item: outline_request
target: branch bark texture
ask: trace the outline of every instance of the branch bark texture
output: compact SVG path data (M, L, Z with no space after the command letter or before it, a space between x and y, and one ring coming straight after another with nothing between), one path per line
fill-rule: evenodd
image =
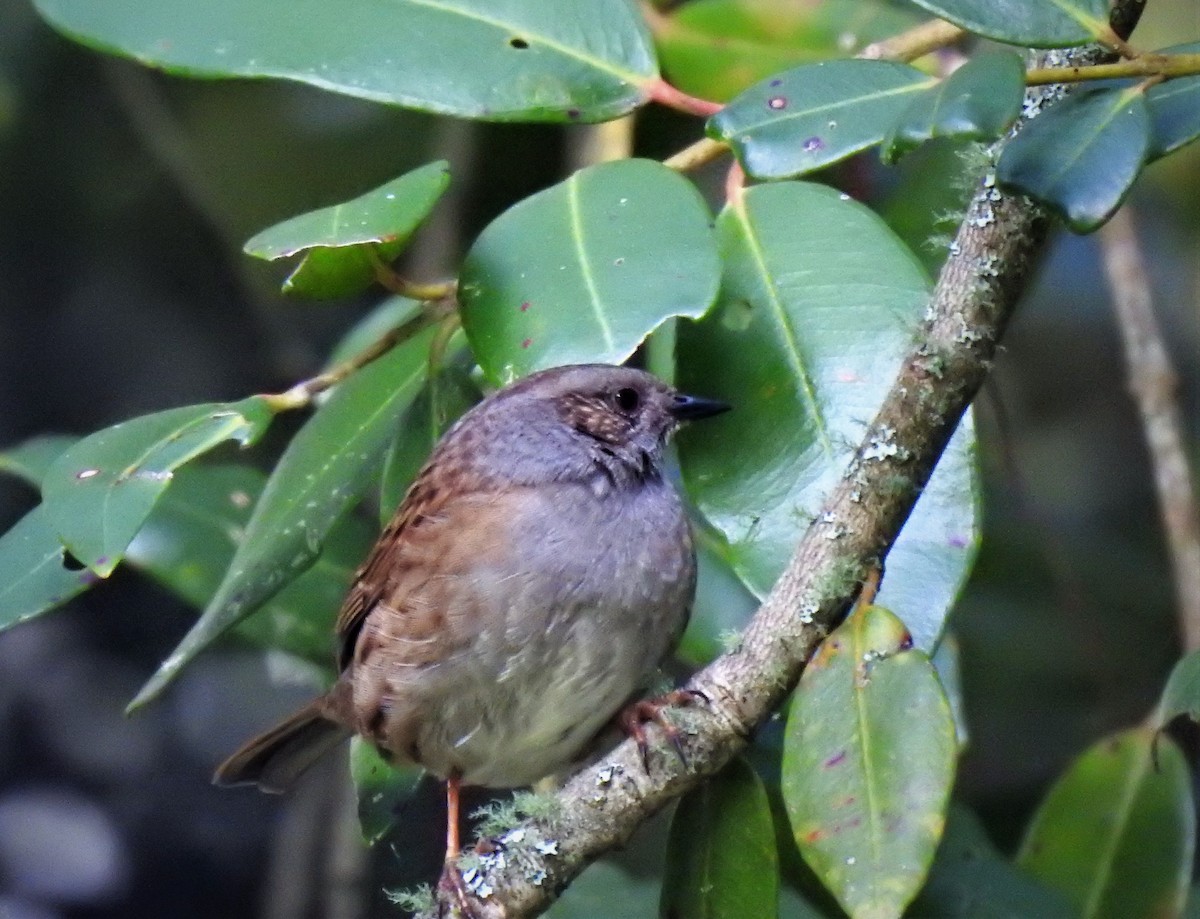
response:
M647 771L632 740L619 745L597 763L573 775L557 793L557 816L530 820L499 838L500 845L463 873L476 898L472 906L481 919L533 916L545 909L561 889L601 854L624 844L642 822L689 789L721 770L794 686L812 651L845 613L865 575L881 560L905 521L946 444L987 375L998 344L1045 239L1047 220L1042 210L1023 198L1002 194L994 185L987 169L960 226L932 296L925 323L848 470L797 547L787 567L745 631L739 646L695 675L688 688L701 692L709 703L672 714L685 732L686 770L670 750L652 756ZM1043 54L1040 63L1068 67L1103 60L1108 51L1093 47ZM1027 95L1022 124L1065 92L1058 86L1032 89ZM1134 3L1118 3L1113 22L1127 18ZM454 914L451 898L443 893L441 914ZM992 149L993 162L1003 142Z

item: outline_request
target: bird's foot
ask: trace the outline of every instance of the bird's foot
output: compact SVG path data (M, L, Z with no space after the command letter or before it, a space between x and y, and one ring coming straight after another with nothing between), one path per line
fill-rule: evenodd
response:
M440 919L477 919L478 914L473 905L473 899L461 871L456 863L447 861L437 883L436 892L439 905L438 915Z
M689 768L682 742L682 731L666 717L665 711L672 706L682 707L709 702L704 694L696 690L676 689L655 698L638 700L625 707L617 716L617 724L626 734L634 739L637 744L644 768L649 773L649 750L645 724L655 723L667 738L684 768Z

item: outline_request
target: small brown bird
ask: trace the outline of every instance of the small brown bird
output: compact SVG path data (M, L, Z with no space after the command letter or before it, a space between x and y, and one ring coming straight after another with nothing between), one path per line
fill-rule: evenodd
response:
M267 791L283 791L323 753L356 732L393 762L417 764L448 782L447 870L457 879L459 785L499 788L526 786L575 762L605 725L648 684L683 632L695 591L696 559L683 504L663 473L663 447L680 422L726 411L722 403L680 394L643 371L606 365L577 365L535 373L488 397L461 418L441 440L358 573L337 619L339 677L331 690L270 731L252 740L216 770L215 781L224 785L252 783Z

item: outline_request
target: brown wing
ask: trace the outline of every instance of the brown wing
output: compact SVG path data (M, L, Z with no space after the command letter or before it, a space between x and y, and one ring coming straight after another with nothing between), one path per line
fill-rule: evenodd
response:
M353 583L337 617L335 631L338 643L338 670L345 670L353 657L355 644L367 615L388 591L391 575L396 565L398 546L405 538L407 532L425 518L437 514L440 506L453 489L447 488L440 489L431 483L430 467L426 466L420 473L393 517L384 530L361 567L357 570Z

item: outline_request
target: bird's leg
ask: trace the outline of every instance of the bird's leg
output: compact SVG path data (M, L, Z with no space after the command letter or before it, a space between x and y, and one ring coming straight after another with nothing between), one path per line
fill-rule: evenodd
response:
M470 902L470 895L466 887L458 862L460 851L460 805L461 775L457 772L451 772L446 779L447 825L446 838L446 852L443 870L438 883L438 889L449 891L454 898L460 915L470 917L474 915Z
M649 772L648 744L644 725L653 722L662 730L686 770L688 763L682 744L682 732L663 714L670 706L686 706L708 701L704 694L694 690L676 689L655 698L638 700L627 705L617 716L617 724L624 733L634 739L638 746L644 768Z

